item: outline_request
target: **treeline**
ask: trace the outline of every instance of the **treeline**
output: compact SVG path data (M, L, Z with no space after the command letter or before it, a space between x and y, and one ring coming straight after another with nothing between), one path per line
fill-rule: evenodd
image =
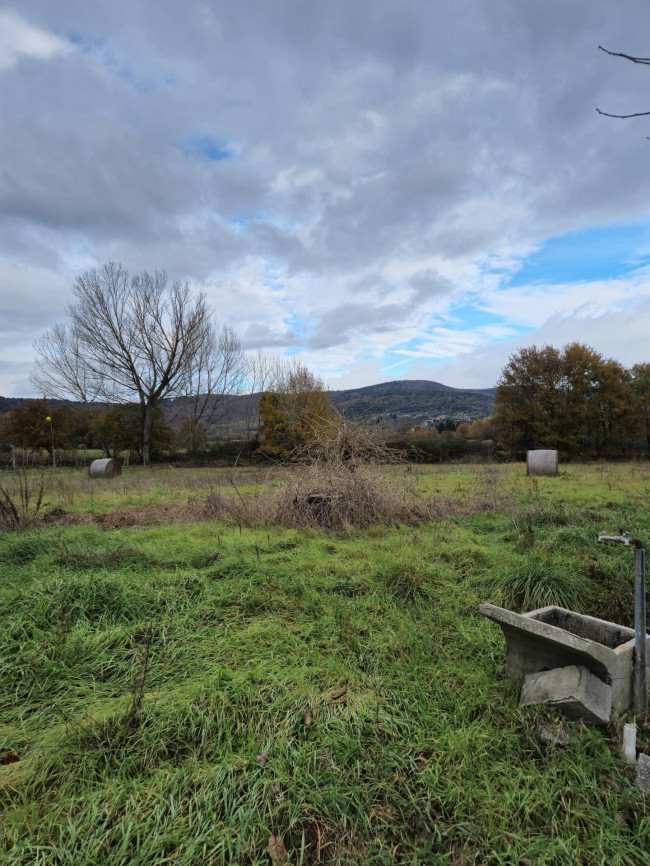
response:
M597 458L647 456L650 452L650 363L637 364L629 369L613 359L607 358L588 346L575 342L560 349L550 346L524 348L512 356L502 371L496 390L494 420L497 437L512 458L523 458L528 449L557 449L564 458Z
M38 464L43 451L49 454L50 461L60 464L66 462L75 464L79 462L78 449L100 449L105 456L115 456L120 452L130 452L135 457L141 458L141 408L137 403L103 408L94 407L86 408L62 404L54 405L44 398L25 401L0 417L0 451L5 454L5 461L14 464ZM152 428L152 451L159 455L172 449L180 436L186 435L181 426L178 432L164 422L161 410L154 412Z
M403 437L387 440L387 447L396 451L409 462L426 463L433 463L457 460L504 460L507 456L501 445L496 439L494 419L490 416L470 423L464 422L457 424L450 420L442 421L436 426L427 429L418 424Z

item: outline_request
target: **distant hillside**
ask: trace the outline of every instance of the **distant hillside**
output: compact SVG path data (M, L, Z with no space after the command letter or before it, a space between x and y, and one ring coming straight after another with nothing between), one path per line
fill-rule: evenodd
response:
M0 396L0 415L1 415L9 411L16 406L20 405L25 400L22 398L7 398Z
M368 421L373 419L400 424L422 424L433 419L449 418L455 421L470 421L490 415L493 410L495 388L478 390L458 389L437 382L425 380L398 380L357 389L332 392L333 404L343 415L351 419Z
M425 424L448 418L456 422L471 421L487 416L493 411L495 389L482 389L478 390L458 389L436 382L425 380L398 380L356 389L330 391L334 407L347 418L361 422L373 422L389 428L406 429L416 424ZM258 399L259 395L228 397L224 403L224 419L221 432L236 436L242 433L245 426L246 418L251 416L251 403ZM28 398L0 398L0 415L23 402ZM172 424L181 399L163 402L167 415Z

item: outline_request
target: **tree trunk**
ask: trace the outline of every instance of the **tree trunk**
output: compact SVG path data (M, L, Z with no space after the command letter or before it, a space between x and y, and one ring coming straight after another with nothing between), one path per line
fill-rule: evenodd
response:
M145 466L149 465L150 459L150 450L151 432L153 417L153 407L148 403L143 406L142 429L142 464Z

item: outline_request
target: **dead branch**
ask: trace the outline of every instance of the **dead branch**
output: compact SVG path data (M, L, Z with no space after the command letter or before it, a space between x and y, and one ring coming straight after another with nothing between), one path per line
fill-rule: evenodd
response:
M609 55L623 58L628 60L634 63L644 65L650 65L650 58L638 57L619 52L614 52L607 49L599 45L598 48L604 52Z
M635 113L622 115L604 112L597 108L596 107L596 112L600 115L613 118L624 119L633 118L631 117L650 116L650 111L642 112L637 112Z
M600 45L597 47L608 55L626 59L636 64L646 65L650 65L650 58L639 57L620 52L613 52ZM617 119L626 119L644 116L650 116L650 111L640 112L636 112L628 114L617 114L605 112L597 108L596 111L599 115Z

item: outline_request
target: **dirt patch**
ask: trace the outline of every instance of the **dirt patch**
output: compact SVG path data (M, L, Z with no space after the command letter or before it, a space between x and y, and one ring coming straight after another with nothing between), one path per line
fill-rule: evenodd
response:
M83 514L72 512L60 507L55 507L47 513L41 518L40 524L44 526L70 526L86 524L91 524L93 521L93 515Z
M200 502L184 502L141 506L99 514L83 514L67 511L61 508L56 508L49 512L42 520L43 525L65 526L84 525L96 525L105 530L114 530L124 528L144 528L154 525L167 522L186 522L205 519L204 512L204 504Z

